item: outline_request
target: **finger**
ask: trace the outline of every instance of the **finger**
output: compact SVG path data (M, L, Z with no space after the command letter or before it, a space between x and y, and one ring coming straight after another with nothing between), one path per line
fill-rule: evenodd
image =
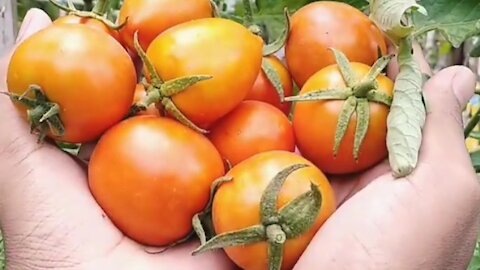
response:
M452 66L441 71L429 80L424 87L424 94L427 111L427 116L426 123L424 128L422 146L420 156L420 161L431 163L436 162L439 164L444 163L448 158L448 164L467 165L471 165L465 144L463 131L462 112L467 103L473 95L476 83L476 78L473 72L467 68L462 66Z
M424 56L423 51L421 47L416 41L413 45L414 53L413 57L418 65L419 65L421 72L426 74L430 76L432 76L432 71L429 65ZM391 61L388 67L387 72L388 76L394 80L395 80L399 72L399 65L397 59L398 55L391 60ZM390 46L389 49L389 53L393 54L397 53L396 49L394 46Z

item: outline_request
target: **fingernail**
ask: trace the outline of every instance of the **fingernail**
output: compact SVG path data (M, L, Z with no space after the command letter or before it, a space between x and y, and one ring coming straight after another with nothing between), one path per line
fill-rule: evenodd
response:
M461 107L464 108L472 97L473 96L476 84L476 78L473 72L469 69L465 67L460 67L453 77L452 88L455 95Z
M18 34L16 41L17 43L21 41L22 41L25 36L34 17L33 15L34 11L33 10L29 10L25 16Z

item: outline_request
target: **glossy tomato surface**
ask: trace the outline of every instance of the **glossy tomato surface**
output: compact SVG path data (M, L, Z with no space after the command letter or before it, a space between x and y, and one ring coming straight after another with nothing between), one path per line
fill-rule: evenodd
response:
M130 50L135 51L133 43L135 31L138 31L139 41L145 51L151 42L160 34L169 28L181 23L197 19L211 17L213 16L213 11L209 0L184 0L180 1L176 0L125 0L119 14L119 22L123 22L128 18L127 24L120 32L121 37Z
M278 210L302 194L310 190L311 182L317 184L322 196L322 204L320 212L313 226L308 232L297 238L287 240L285 245L282 270L292 269L312 238L321 226L335 210L336 206L334 192L325 175L308 160L293 153L284 151L271 151L256 155L234 166L226 175L233 177L233 181L222 184L215 196L212 210L214 227L217 234L229 232L260 224L260 201L263 193L267 186L277 173L293 164L309 164L309 167L300 169L292 173L287 179L280 192L278 200ZM268 270L268 244L263 242L246 246L227 248L225 250L228 256L242 269Z
M328 100L326 101L304 102L296 103L294 111L293 124L298 147L303 156L310 160L326 173L337 174L344 174L358 172L375 165L387 156L386 140L388 107L382 104L370 102L369 107L370 117L368 130L360 150L358 163L354 158L353 152L356 124L356 115L353 114L336 158L333 153L335 136L338 119L345 100ZM304 94L321 89L339 89L347 87L337 66L331 65L314 74L303 87L300 94ZM390 96L393 94L393 82L381 74L377 79L379 86L378 90ZM361 78L369 73L370 67L361 63L351 63L353 71Z
M294 152L295 148L295 143L293 129L289 119L278 109L270 104L258 101L244 101L231 112L215 124L208 135L210 139L225 159L234 165L258 153L274 150L282 150Z
M329 48L332 47L343 52L352 62L360 62L371 66L379 57L378 53L379 47L384 55L387 51L386 42L381 32L367 16L355 8L345 3L330 1L318 1L307 5L298 10L291 18L291 30L285 49L288 67L296 83L300 88L314 73L327 66L336 63L333 54Z
M52 23L55 24L81 24L101 31L108 34L120 42L120 38L119 33L115 30L110 29L109 27L102 22L96 19L92 18L86 18L74 15L67 15L58 18Z
M160 35L153 41L147 51L147 55L153 64L162 79L169 80L185 76L202 75L210 75L214 78L196 84L182 92L173 96L173 101L177 106L193 123L202 128L208 128L216 121L235 108L244 98L253 85L261 67L263 42L261 38L251 33L247 28L240 24L230 20L218 18L207 18L188 22L171 28Z
M9 92L22 96L31 84L40 86L49 100L60 105L60 116L65 128L64 137L54 139L75 143L82 143L95 140L109 128L120 121L127 115L132 103L137 79L134 65L129 55L119 43L105 33L78 24L58 24L47 28L33 35L23 42L14 52L8 70L7 81ZM26 116L26 110L22 104L16 107Z
M251 90L247 93L246 100L256 100L266 102L278 108L283 111L285 115L289 115L291 107L291 103L287 102L281 102L280 97L276 89L263 70L261 70ZM277 73L283 86L284 94L287 97L293 95L293 82L288 70L285 66L277 57L272 55L265 58L265 59L273 68Z
M219 153L205 137L171 119L152 116L138 116L126 120L109 130L98 143L91 158L89 166L89 185L93 195L112 221L121 231L134 240L144 244L157 246L170 244L187 236L192 230L192 216L205 208L210 196L210 187L213 181L224 174L224 165Z

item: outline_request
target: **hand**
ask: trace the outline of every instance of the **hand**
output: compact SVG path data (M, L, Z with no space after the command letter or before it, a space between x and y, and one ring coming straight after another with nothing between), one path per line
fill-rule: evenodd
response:
M8 269L129 269L174 269L179 270L202 269L234 269L233 265L222 252L209 253L197 258L189 255L199 244L194 242L169 250L161 254L151 255L145 252L145 248L125 237L108 219L89 192L85 168L69 156L51 145L40 145L36 143L36 137L30 134L28 124L19 117L8 98L1 94L0 99L0 162L0 225L5 237ZM50 18L39 9L32 9L27 14L20 32L18 42L51 24ZM6 70L11 53L0 62L0 91L5 91Z

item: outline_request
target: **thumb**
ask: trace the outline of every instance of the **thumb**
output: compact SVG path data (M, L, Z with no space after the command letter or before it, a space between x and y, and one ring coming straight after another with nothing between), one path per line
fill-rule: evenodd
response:
M420 161L431 163L443 160L443 162L447 156L449 161L459 165L470 164L469 156L466 149L463 131L462 112L468 102L473 95L476 83L476 78L473 72L469 69L463 66L453 66L443 70L438 73L427 82L424 87L424 94L427 110L427 116L423 134L422 148L420 155Z
M17 45L22 42L27 38L37 32L49 26L52 22L49 16L45 12L40 9L36 8L31 8L27 13L24 18L23 22L18 34L16 41Z

